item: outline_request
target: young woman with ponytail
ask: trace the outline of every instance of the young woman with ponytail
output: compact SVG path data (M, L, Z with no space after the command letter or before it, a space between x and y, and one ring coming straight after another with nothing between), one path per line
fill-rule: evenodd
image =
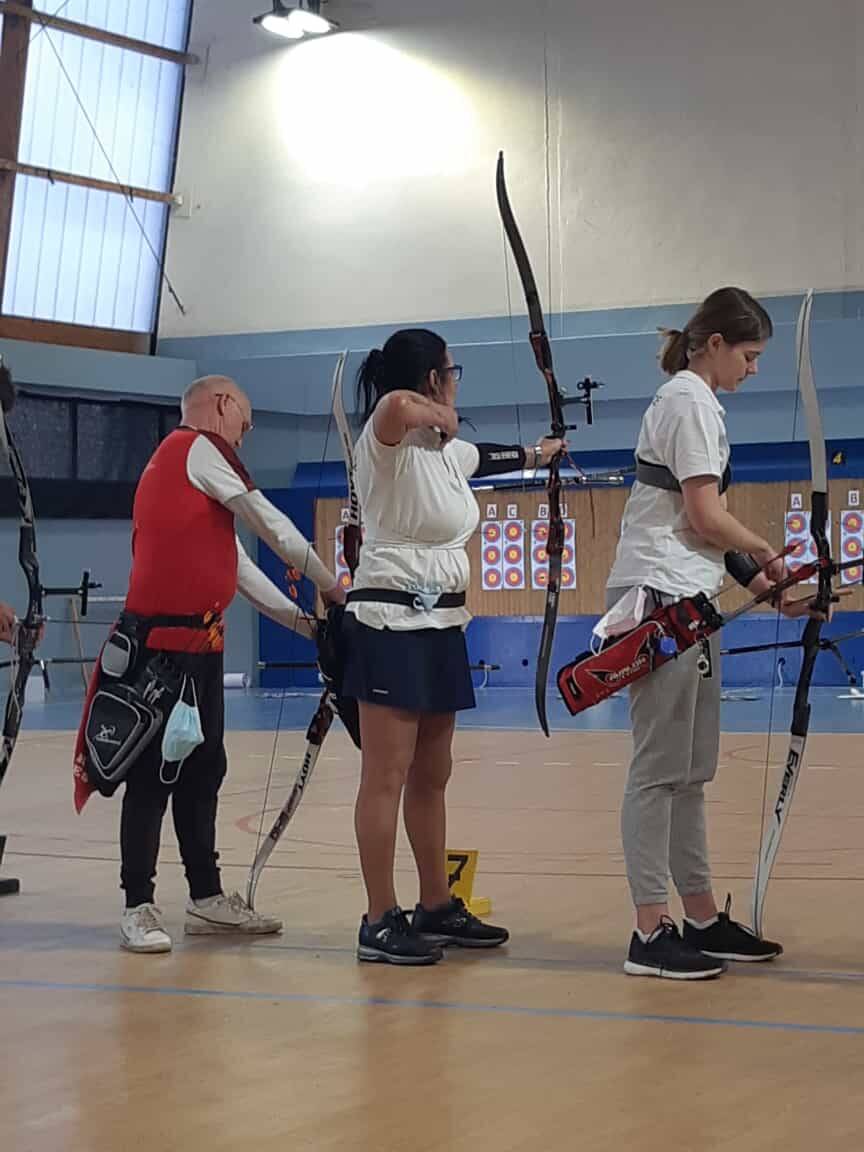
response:
M775 547L732 516L726 505L730 451L718 392L734 393L757 370L758 360L773 332L766 310L744 290L729 286L710 294L682 330L666 330L660 365L670 378L660 387L643 418L636 449L637 473L623 516L616 556L607 584L607 603L610 608L629 594L633 611L647 615L656 605L700 592L715 595L727 571L755 594L780 581L786 572ZM624 969L630 974L697 980L721 975L728 961L766 961L781 955L781 945L760 939L730 917L730 900L720 913L713 896L706 838L703 786L715 777L719 753L721 676L719 634L715 634L701 651L698 646L629 688L633 751L622 807L622 834L627 876L636 909L636 924ZM670 873L684 906L683 936L669 915L667 881ZM808 614L807 603L780 596L779 609L790 617Z
M358 700L362 749L361 779L355 807L355 827L368 902L359 930L358 959L401 964L429 964L441 960L443 944L493 948L509 939L507 930L482 923L457 899L451 899L445 865L445 790L451 771L451 754L456 712L475 705L464 632L470 617L464 603L470 575L466 545L478 527L479 509L467 478L547 465L564 446L561 440L546 439L536 446L473 444L457 439L456 391L462 368L454 364L444 340L426 329L399 330L363 361L358 380L358 400L365 424L355 446L356 479L364 518L364 537L353 589L348 595L344 623L346 663L342 694ZM403 816L419 877L419 901L410 920L396 899L393 872L398 810L404 792Z

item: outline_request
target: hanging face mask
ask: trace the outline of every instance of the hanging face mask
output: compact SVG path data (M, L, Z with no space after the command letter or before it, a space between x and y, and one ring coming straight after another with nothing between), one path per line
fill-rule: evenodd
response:
M163 764L159 774L165 784L175 782L183 762L193 750L205 741L198 708L194 678L184 675L180 695L171 712L166 723L162 739L162 749ZM178 764L177 771L172 780L165 779L164 768L167 763ZM187 685L191 686L191 703L187 701Z
M592 642L592 650L596 651L599 646L608 639L635 628L644 619L646 593L644 587L638 586L632 588L612 606L597 623L592 631L597 640Z

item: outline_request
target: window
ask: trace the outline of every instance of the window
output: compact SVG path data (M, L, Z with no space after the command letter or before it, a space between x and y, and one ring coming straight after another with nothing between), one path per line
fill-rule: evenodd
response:
M91 519L130 519L135 488L148 461L162 439L179 424L179 405L93 397L56 397L33 391L22 385L8 421L29 480L37 519L55 517ZM0 517L17 516L18 508L13 479L3 474L0 478Z
M17 97L21 112L7 237L0 236L0 272L3 316L142 333L153 332L159 292L185 65L183 55L188 37L191 0L66 0L51 0L50 11L93 30L91 35L28 22L26 68ZM100 41L101 30L129 38L137 45L122 47ZM137 190L130 198L118 184ZM53 180L33 169L50 169ZM146 52L148 44L162 55Z

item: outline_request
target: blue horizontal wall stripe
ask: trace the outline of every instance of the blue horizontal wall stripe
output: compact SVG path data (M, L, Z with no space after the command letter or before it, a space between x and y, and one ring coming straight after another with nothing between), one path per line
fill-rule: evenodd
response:
M409 324L396 321L388 324L163 338L158 345L159 355L197 359L318 354L338 351L344 348L367 349L381 343L395 328ZM622 335L645 333L655 334L659 327L681 326L695 309L695 302L668 305L590 310L550 314L546 320L551 338ZM524 334L527 319L520 311L511 317L507 315L430 321L425 323L454 345L507 342ZM819 320L857 320L864 318L864 291L817 292ZM794 324L801 302L801 295L760 297L776 325ZM411 321L411 327L421 322Z
M693 305L571 313L548 321L560 384L573 393L575 382L589 374L606 385L596 396L596 422L586 429L579 410L574 415L581 428L570 438L575 452L618 449L633 445L643 410L663 378L655 359L658 351L657 326L682 324ZM163 340L159 352L194 359L200 373L224 373L235 377L248 392L256 409L317 420L323 428L330 415L330 383L338 351L351 349L346 372L346 407L353 410L352 386L367 348L384 341L395 325ZM458 402L461 414L473 420L479 438L493 440L533 439L549 426L546 396L529 348L525 318L507 316L431 323L449 341L454 357L465 369ZM775 334L756 377L735 397L724 398L732 444L802 441L807 437L803 413L796 410L794 327L800 302L799 295L767 300L775 322ZM858 385L859 351L864 344L864 292L819 294L814 307L813 354L826 434L830 439L846 436L864 422ZM309 458L315 458L316 439L306 436Z
M133 396L178 398L197 375L196 359L158 357L24 341L0 339L0 353L18 383L69 390L77 395L89 391L114 392Z
M490 676L490 686L533 689L541 624L540 616L491 616L473 618L465 635L472 664L484 662L501 666ZM778 679L778 660L783 660L781 676L785 685L795 684L800 670L801 650L797 648L723 657L723 684L732 687L772 686ZM778 622L776 615L751 614L732 623L722 631L723 649L756 644L794 641L799 640L804 626L784 618ZM597 616L567 616L565 604L557 626L550 669L550 686L559 668L588 650ZM314 650L308 642L295 643L277 625L261 618L261 659L266 660L314 661ZM266 688L309 687L317 684L317 673L312 668L262 672L260 683ZM821 652L817 659L813 682L816 686L841 686L849 683L838 660L829 652ZM864 629L864 612L839 613L823 633L825 639ZM860 687L864 658L864 638L856 638L841 645L842 655Z
M810 478L809 445L805 442L780 442L765 444L745 444L734 447L732 456L734 483L767 482L779 483ZM341 459L298 464L292 482L292 490L310 489L309 500L321 495L348 498L344 463ZM828 479L864 477L864 438L832 440L828 442ZM577 456L580 467L585 473L623 470L633 465L633 450L629 449L581 452ZM472 482L475 488L522 486L521 472L512 476L490 477ZM272 499L284 499L288 489L275 488L267 492ZM565 480L576 473L569 467L562 467L561 474ZM842 463L834 463L834 456L842 455ZM466 438L473 438L471 431L465 431ZM633 477L624 477L628 485Z

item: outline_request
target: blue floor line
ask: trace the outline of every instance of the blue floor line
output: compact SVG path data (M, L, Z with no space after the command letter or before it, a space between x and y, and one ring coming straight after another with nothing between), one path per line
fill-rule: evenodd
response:
M15 990L96 992L142 994L171 997L187 997L354 1007L384 1007L526 1017L631 1023L654 1023L697 1026L705 1026L791 1033L864 1036L864 1026L802 1023L779 1021L665 1014L628 1013L603 1010L551 1008L452 1001L381 997L365 997L174 987L46 981L42 980L0 979L0 989Z
M286 731L306 730L320 695L316 692L289 691L282 706L280 693L236 692L226 691L226 728L230 731L274 731L281 710L281 730ZM493 687L476 691L477 708L458 714L457 725L462 730L528 731L540 734L534 707L533 690ZM552 731L573 734L607 731L629 732L629 709L626 695L620 695L573 718L551 688L548 697L549 720ZM811 690L812 711L809 730L814 733L864 733L864 699L838 699L848 690L838 687L818 687ZM82 705L80 698L58 698L28 702L24 710L23 731L70 731L78 728ZM723 732L766 734L771 691L764 687L758 700L726 700L721 706L721 725ZM794 688L776 689L774 697L773 732L778 736L789 733Z

